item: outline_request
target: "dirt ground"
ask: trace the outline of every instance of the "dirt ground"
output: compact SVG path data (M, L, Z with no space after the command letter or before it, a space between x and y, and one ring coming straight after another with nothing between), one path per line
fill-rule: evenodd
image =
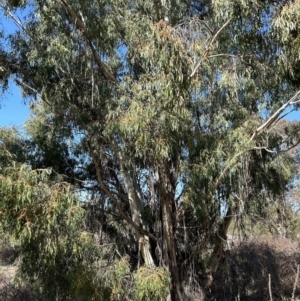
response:
M12 278L15 276L17 268L17 264L12 262L14 254L14 250L10 247L6 246L3 242L0 242L0 289L11 282Z

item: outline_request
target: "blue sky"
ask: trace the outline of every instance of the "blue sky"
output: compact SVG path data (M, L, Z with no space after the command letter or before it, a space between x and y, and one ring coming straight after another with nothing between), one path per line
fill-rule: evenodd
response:
M21 126L25 122L29 115L29 110L28 106L24 104L24 101L22 97L20 89L11 81L8 91L3 94L0 90L0 126L10 126L14 125ZM16 30L16 26L14 22L4 16L0 8L0 31L2 30L6 32L12 32Z
M0 111L0 126L13 126L11 125L21 126L27 119L29 115L29 110L28 106L24 104L24 100L22 99L21 92L16 85L12 83L10 86L9 90L2 95L0 101L1 106Z
M300 119L300 111L294 111L290 113L286 118L286 119L294 121L299 121Z

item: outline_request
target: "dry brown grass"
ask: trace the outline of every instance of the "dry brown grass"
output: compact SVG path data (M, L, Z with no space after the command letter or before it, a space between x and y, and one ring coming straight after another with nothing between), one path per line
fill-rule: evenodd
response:
M207 296L207 300L216 301L269 301L270 297L268 284L270 274L272 298L273 301L292 301L293 290L297 271L297 267L300 263L300 249L298 243L284 238L259 237L250 239L233 248L229 257L227 257L217 274L213 285L211 289L211 293ZM17 264L14 260L16 253L11 247L0 245L0 301L37 301L41 300L39 296L33 293L33 289L28 285L24 285L18 288L11 282L16 272ZM298 279L297 287L294 292L294 301L300 301L300 279Z
M0 301L38 301L39 299L33 293L29 285L24 285L21 287L16 287L13 282L13 279L16 273L18 266L17 252L10 246L4 242L0 241Z
M15 253L14 249L7 244L0 242L0 290L4 289L3 288L11 283L11 281L15 275L16 274L17 266L13 264L13 260L15 257Z
M270 276L272 296L272 301L283 300L291 300L297 272L297 267L300 263L300 249L297 243L288 239L263 237L264 238L253 238L232 249L231 256L227 258L221 267L216 276L211 295L211 300L220 300L225 301L234 300L239 301L270 300L269 288L268 285ZM295 300L300 299L300 285L299 278L295 292Z

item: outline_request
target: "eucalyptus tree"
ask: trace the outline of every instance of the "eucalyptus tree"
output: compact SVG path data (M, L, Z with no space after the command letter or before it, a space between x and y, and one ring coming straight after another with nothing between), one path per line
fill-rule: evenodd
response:
M80 168L89 168L85 181L96 188L100 206L112 209L120 218L118 231L127 232L127 237L134 230L135 241L144 264L150 267L161 265L169 271L171 276L170 293L171 300L186 300L188 287L194 288L200 283L203 289L209 288L216 270L223 256L228 228L234 218L241 218L254 210L260 212L262 207L284 191L293 173L293 159L284 150L298 143L299 131L286 129L287 140L276 129L276 123L288 107L296 110L299 98L297 71L299 63L299 1L197 1L173 1L55 0L33 0L29 1L6 1L2 6L6 15L18 24L19 30L11 35L2 34L6 44L0 51L0 78L4 86L11 77L22 87L25 96L40 100L53 123L52 134L66 141L79 140L76 151L69 150L74 156L79 155L83 160ZM21 20L15 14L22 9L26 17Z

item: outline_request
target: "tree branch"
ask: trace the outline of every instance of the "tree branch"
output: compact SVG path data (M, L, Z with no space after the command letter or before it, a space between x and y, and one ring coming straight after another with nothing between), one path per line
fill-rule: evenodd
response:
M256 150L264 150L270 153L275 153L276 155L277 151L273 151L269 149L266 147L254 147L251 149Z
M227 22L222 25L222 26L216 33L212 38L203 56L203 58L201 58L194 69L190 75L191 79L193 77L200 66L203 60L207 58L210 52L212 45L218 36L224 28L228 25L231 20L230 18Z
M279 119L279 115L290 105L298 98L300 94L300 89L291 99L277 110L264 124L257 128L250 139L250 141L253 141L255 137L256 137L267 128L271 126ZM244 150L240 152L236 155L234 157L234 161L233 163L226 166L220 175L217 179L214 187L217 188L220 184L224 177L226 173L230 168L236 164L236 161L238 157L239 157L246 152L249 151L257 149L264 149L269 152L274 152L264 147L252 147L252 148Z
M90 39L89 40L89 35L86 27L82 20L80 18L68 3L66 0L60 0L61 5L62 5L73 18L75 21L75 25L83 34L92 52L97 65L102 75L109 81L116 84L116 80L112 73L109 70L108 66L104 63L102 62L97 53Z
M93 151L91 145L89 141L87 141L87 145L94 164L96 171L98 181L101 188L108 197L110 198L117 208L120 214L123 218L125 220L131 225L133 226L135 230L142 234L147 236L156 242L157 238L152 234L145 230L140 227L135 223L132 220L123 210L119 202L111 192L105 184L102 178L100 170L99 165L93 153Z
M267 128L268 128L274 124L278 119L279 115L290 105L294 103L295 100L299 97L300 93L300 91L298 91L291 99L277 110L265 123L256 129L252 136L250 140L252 140Z
M158 0L153 0L156 14L157 22L160 20L159 7L159 5Z

